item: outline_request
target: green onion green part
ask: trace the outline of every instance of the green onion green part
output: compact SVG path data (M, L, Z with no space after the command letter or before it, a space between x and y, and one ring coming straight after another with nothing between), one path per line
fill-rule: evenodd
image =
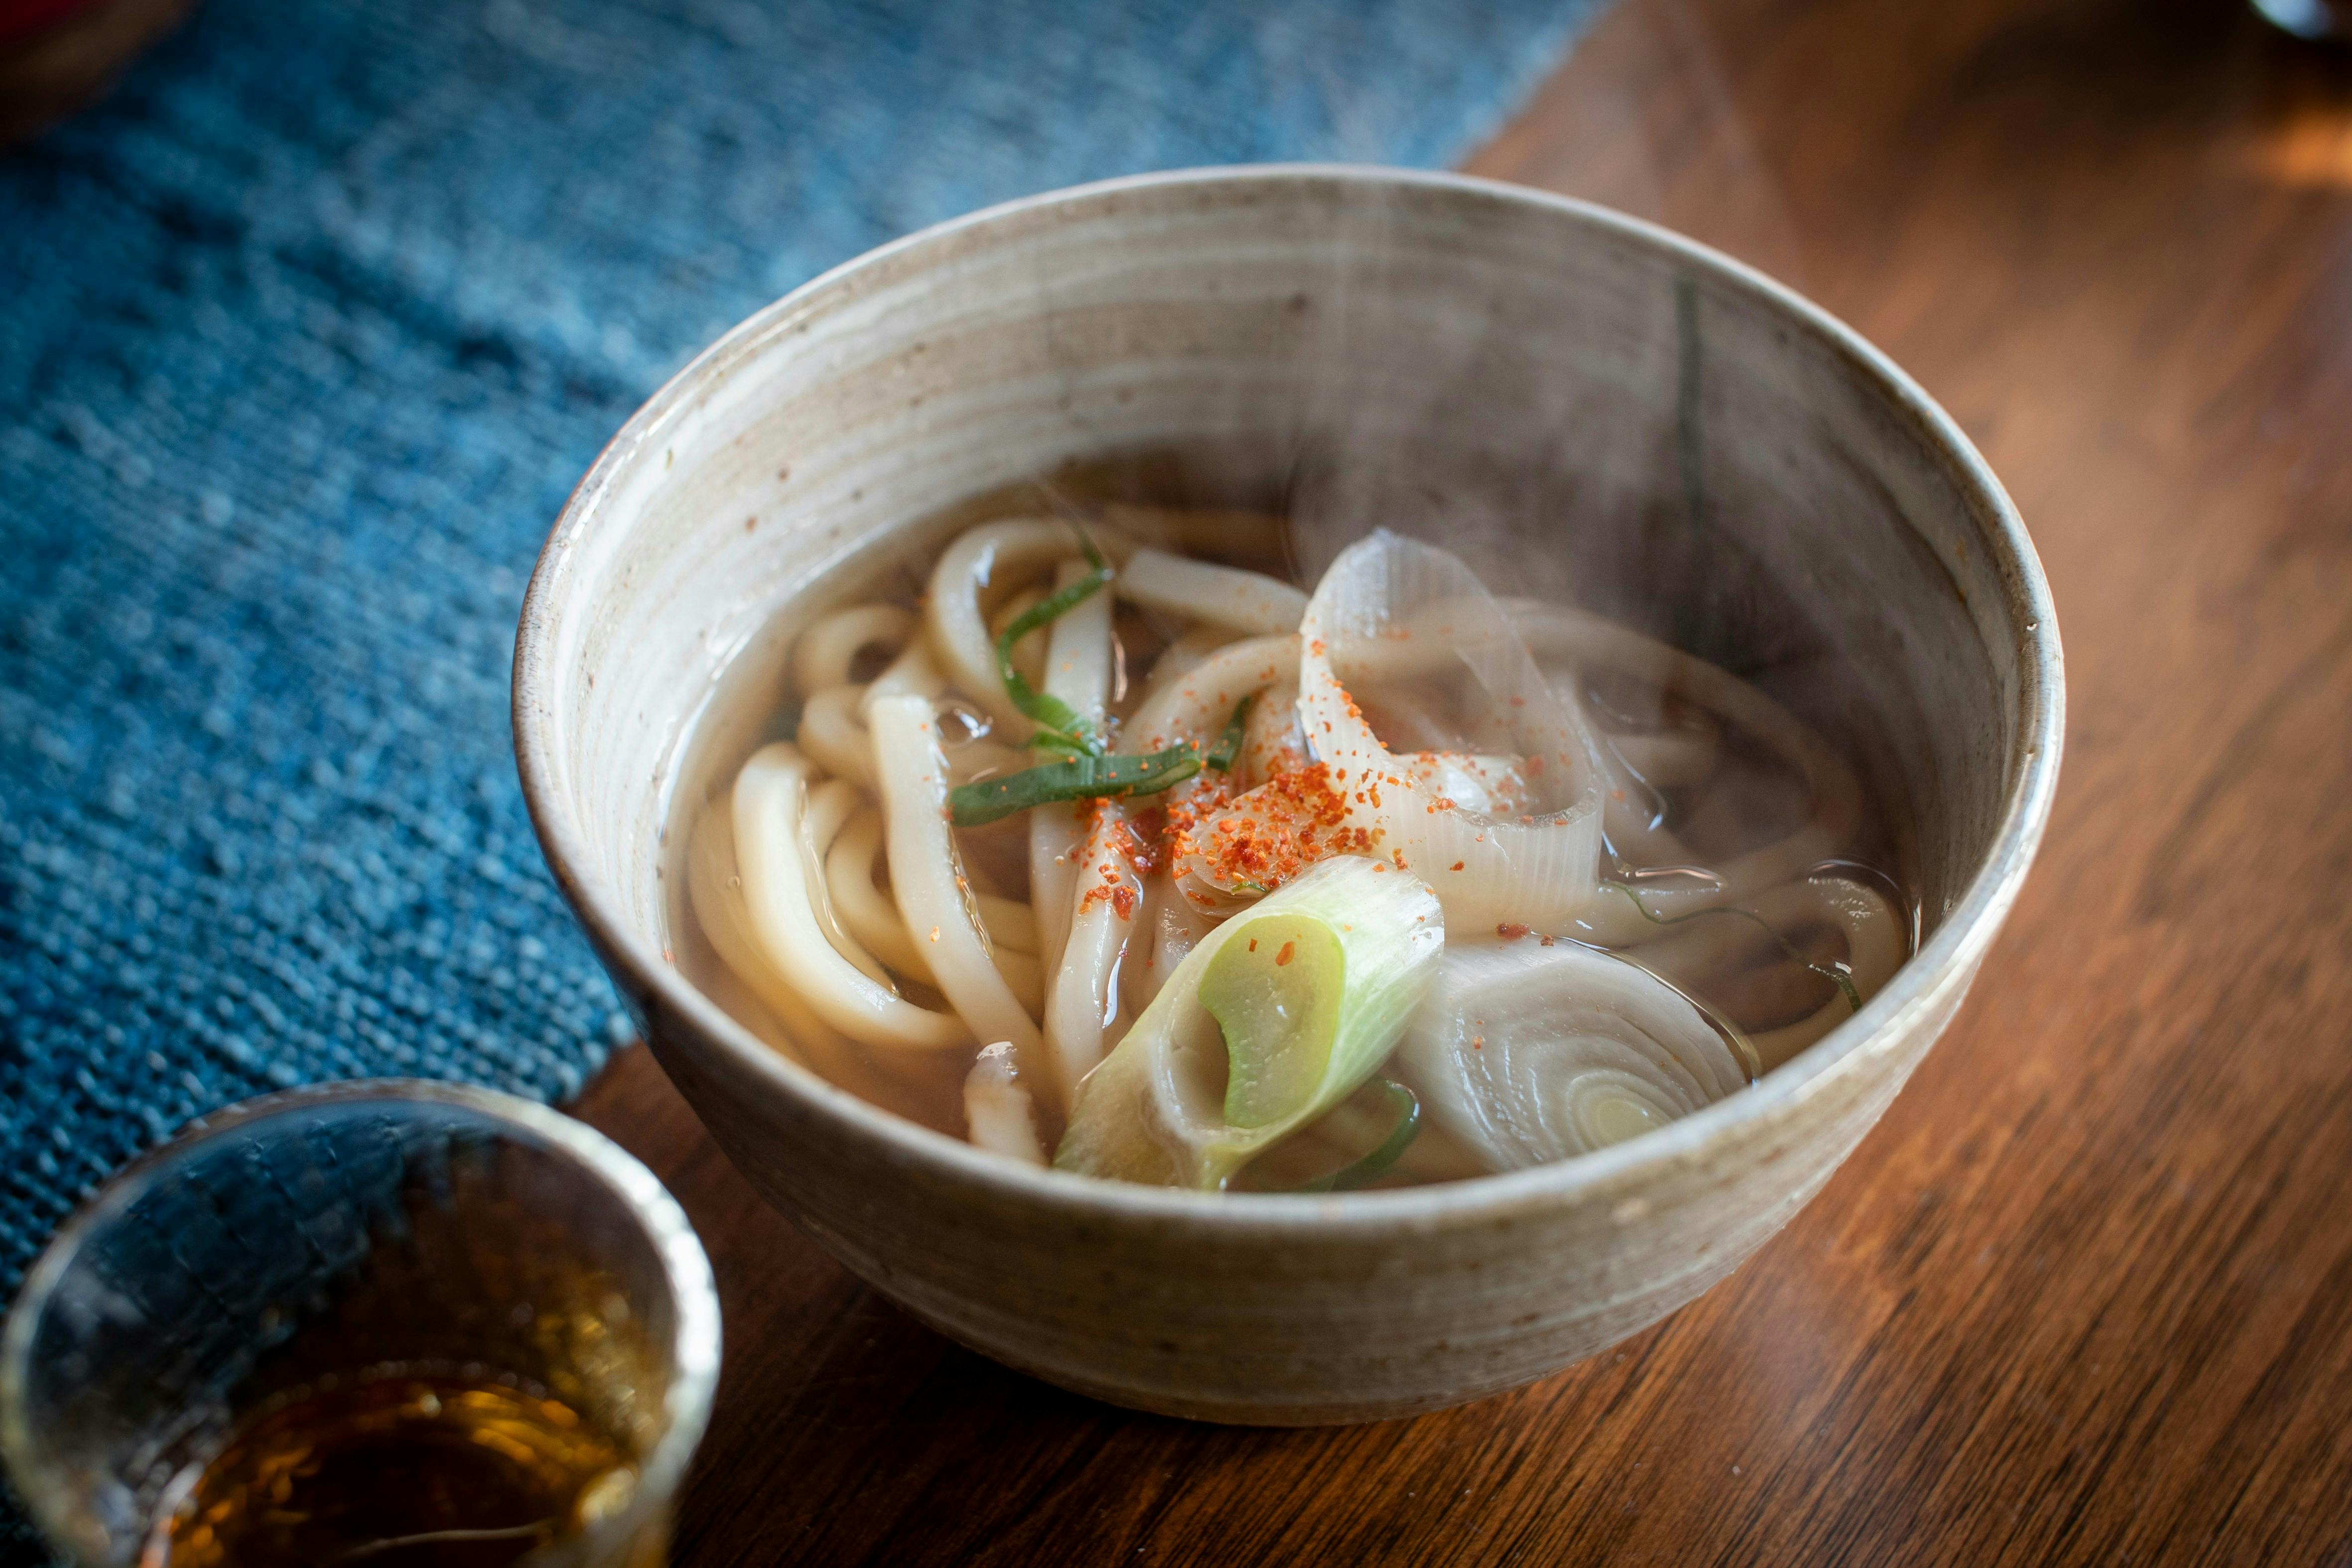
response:
M1256 696L1253 693L1238 701L1214 744L1203 758L1205 767L1229 773L1238 759L1244 742L1246 722Z
M1844 966L1814 963L1756 911L1738 906L1716 906L1673 917L1654 914L1643 905L1637 890L1628 883L1605 879L1599 885L1622 893L1644 919L1661 926L1676 925L1709 916L1731 916L1746 919L1763 930L1780 948L1786 956L1832 982L1840 990L1853 1012L1859 1013L1864 1004Z
M1040 727L1030 745L1098 758L1107 749L1090 723L1061 700L1034 689L1012 662L1012 649L1023 637L1059 617L1105 586L1113 574L1082 531L1080 540L1093 568L1087 575L1059 590L1016 616L996 638L995 652L999 674L1014 706Z
M948 795L951 824L961 827L981 826L1046 802L1156 795L1200 772L1202 764L1199 750L1188 743L1147 755L1107 755L1081 753L1019 772L956 786Z
M1213 928L1181 961L1118 1045L1081 1081L1054 1163L1066 1171L1210 1191L1221 1189L1256 1156L1330 1110L1375 1078L1435 979L1444 943L1442 905L1422 879L1362 857L1339 856L1319 862L1240 916ZM1220 1093L1183 1063L1192 1053L1213 1051L1221 1038L1228 1070ZM1372 1179L1359 1168L1349 1181Z
M1380 1144L1356 1161L1330 1173L1298 1184L1292 1191L1307 1194L1349 1191L1369 1186L1389 1172L1414 1140L1421 1127L1421 1107L1417 1095L1408 1087L1393 1079L1382 1079L1380 1084L1400 1113L1396 1126Z

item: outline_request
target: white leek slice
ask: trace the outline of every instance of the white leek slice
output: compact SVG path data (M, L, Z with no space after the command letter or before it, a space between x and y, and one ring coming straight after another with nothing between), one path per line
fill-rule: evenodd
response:
M1158 1184L1217 1190L1255 1155L1320 1116L1361 1084L1385 1060L1434 975L1444 946L1444 913L1425 881L1360 857L1325 860L1238 918L1214 928L1196 945L1116 1048L1083 1081L1055 1163L1061 1169Z
M1381 530L1342 552L1319 583L1301 626L1299 711L1307 742L1347 802L1349 826L1371 834L1371 851L1428 879L1457 932L1490 931L1506 921L1548 930L1587 907L1597 885L1602 844L1601 798L1581 721L1557 696L1500 609L1466 565L1445 552ZM1441 665L1467 674L1456 722L1465 742L1459 752L1394 755L1383 745L1348 688L1351 666L1376 666L1383 641L1403 635L1409 622L1418 636L1447 649Z
M1740 1089L1748 1080L1722 1034L1681 993L1635 963L1565 942L1549 947L1524 940L1507 943L1456 944L1445 952L1436 984L1414 1016L1397 1055L1396 1069L1419 1094L1431 1120L1497 1172L1568 1158L1617 1143L1690 1113Z

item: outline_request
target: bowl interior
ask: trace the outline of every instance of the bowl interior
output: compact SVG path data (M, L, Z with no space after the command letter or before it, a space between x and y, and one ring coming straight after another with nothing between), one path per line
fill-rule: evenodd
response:
M736 330L646 405L584 481L551 542L527 606L517 677L525 773L551 856L609 954L660 986L671 931L667 820L690 760L740 758L766 716L759 700L711 701L777 679L784 648L776 616L797 599L871 588L937 542L961 500L1078 465L1139 489L1175 474L1191 500L1287 505L1307 577L1349 540L1382 524L1461 551L1496 589L1559 599L1613 614L1751 677L1834 738L1858 763L1893 835L1889 847L1931 935L1987 867L2017 810L2053 700L2036 662L2053 634L2030 549L1991 479L1950 425L1882 359L1794 298L1712 254L1597 209L1461 179L1339 170L1269 170L1155 178L1044 197L914 237L824 278Z

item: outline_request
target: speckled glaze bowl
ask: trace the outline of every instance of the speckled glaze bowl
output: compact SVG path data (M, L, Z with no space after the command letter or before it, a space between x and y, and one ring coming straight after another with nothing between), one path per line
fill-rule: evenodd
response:
M2057 777L2063 694L2055 620L2027 534L1995 479L1948 417L1878 352L1800 298L1716 253L1603 209L1472 179L1354 168L1266 167L1155 175L1039 196L917 234L830 272L735 328L645 405L599 458L556 524L528 595L519 637L513 708L522 783L552 870L675 1081L756 1188L875 1287L958 1341L1044 1378L1123 1405L1221 1422L1352 1422L1426 1411L1529 1382L1633 1333L1723 1279L1816 1194L1893 1099L1957 1009L2029 868ZM1100 454L1207 443L1286 470L1325 516L1403 523L1467 545L1492 579L1617 610L1739 668L1798 673L1836 660L1842 682L1773 689L1845 743L1904 826L1896 847L1921 902L1921 951L1859 1015L1761 1084L1659 1131L1579 1161L1453 1184L1338 1196L1211 1196L1021 1168L875 1110L777 1055L695 990L666 959L663 826L687 741L724 664L786 605L908 547L907 529L961 498Z

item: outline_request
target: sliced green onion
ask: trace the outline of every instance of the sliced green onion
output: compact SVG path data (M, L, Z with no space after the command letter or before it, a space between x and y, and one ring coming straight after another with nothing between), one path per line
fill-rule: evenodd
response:
M1421 1106L1417 1095L1404 1084L1384 1078L1380 1084L1400 1113L1397 1125L1378 1146L1354 1162L1332 1173L1297 1184L1292 1191L1309 1194L1356 1190L1371 1184L1388 1173L1415 1139L1421 1126Z
M981 826L1046 802L1154 795L1200 772L1202 763L1198 749L1187 743L1147 755L1101 755L1082 753L1019 772L956 786L949 795L950 821L957 826Z
M1220 772L1230 773L1238 758L1244 742L1247 719L1255 699L1255 692L1243 698L1235 706L1226 724L1213 745L1203 758L1204 766Z
M1443 908L1425 882L1366 858L1341 855L1320 861L1240 917L1217 925L1184 957L1118 1045L1081 1080L1055 1159L1057 1168L1090 1174L1214 1191L1265 1150L1313 1121L1376 1076L1435 980L1444 945ZM1186 1063L1192 1053L1212 1049L1221 1036L1228 1069L1222 1093L1213 1091Z
M1715 906L1672 917L1654 914L1643 904L1638 891L1628 883L1605 879L1599 885L1623 893L1645 920L1662 926L1676 925L1708 916L1732 916L1746 919L1765 931L1778 944L1787 957L1835 984L1854 1014L1862 1011L1863 1002L1844 966L1814 963L1755 910L1737 906Z
M1090 723L1061 700L1034 689L1012 662L1012 649L1028 634L1048 625L1104 587L1111 579L1113 572L1082 528L1076 531L1080 546L1091 568L1089 574L1048 596L1014 618L996 639L995 653L999 674L1014 706L1040 727L1028 744L1040 749L1063 751L1084 756L1101 757L1108 749Z

